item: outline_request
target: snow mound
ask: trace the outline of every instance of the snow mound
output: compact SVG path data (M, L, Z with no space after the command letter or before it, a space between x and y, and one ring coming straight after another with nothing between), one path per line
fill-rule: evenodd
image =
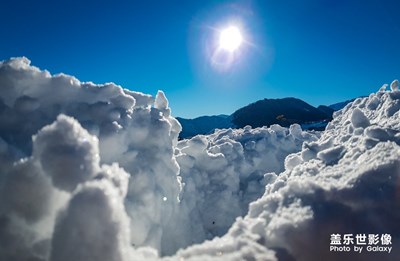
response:
M393 82L390 92L385 87L365 98L358 98L336 114L323 133L305 132L296 124L287 129L274 124L271 128L217 130L212 134L177 142L181 127L172 114L164 93L160 90L155 97L124 89L112 83L100 85L85 83L65 74L54 75L30 65L27 58L14 58L0 63L0 260L119 260L318 260L322 258L350 260L400 260L399 200L400 150L400 93ZM329 253L330 234L391 233L393 249L391 253Z
M72 203L77 196L77 190L81 190L80 198L89 204L93 201L112 211L116 201L105 198L113 194L111 184L120 195L124 208L114 213L124 212L128 217L129 228L124 227L123 231L131 231L129 247L150 246L158 250L176 248L174 241L168 240L168 230L172 230L170 223L178 212L178 197L181 190L178 165L173 153L181 127L177 121L172 117L164 94L160 90L155 99L149 95L124 89L112 83L97 85L90 83L83 83L73 77L64 74L54 75L30 65L30 61L25 58L15 58L0 63L0 160L1 165L0 188L2 195L13 195L2 198L0 206L0 231L1 237L6 236L7 244L0 244L0 260L11 260L16 246L7 237L15 238L15 242L20 241L28 243L20 255L48 257L52 244L74 241L74 235L64 241L51 240L56 216L60 216L59 209L84 209L85 205L80 206L78 202ZM84 215L67 213L57 226L62 232L69 229L64 227L77 223L80 218L89 218ZM91 187L88 195L80 186L101 178L109 181L110 185ZM46 235L39 235L34 229L37 225L46 230ZM115 227L114 231L109 231L111 237L119 237L120 228ZM104 217L104 226L116 222L112 217ZM51 256L58 260L63 258L53 252ZM87 231L92 241L97 234ZM36 242L40 242L38 253L34 250ZM103 225L99 221L92 229ZM119 240L114 246L120 245ZM63 251L58 245L57 250ZM92 198L90 193L96 194ZM54 202L49 198L55 198Z

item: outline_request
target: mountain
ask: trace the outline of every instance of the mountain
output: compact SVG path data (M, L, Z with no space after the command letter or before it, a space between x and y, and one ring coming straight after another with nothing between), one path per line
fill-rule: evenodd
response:
M182 126L182 130L179 136L181 138L189 138L199 134L208 134L212 133L216 129L223 129L227 128L236 127L232 123L232 118L228 115L215 115L211 116L202 116L197 118L191 119L187 119L178 117L176 118Z
M316 108L318 109L331 117L332 117L333 113L337 110L335 110L329 106L324 105L320 105Z
M290 97L291 98L275 99L264 99L248 105L236 111L232 114L233 117L232 122L240 128L249 125L254 128L264 126L269 126L273 124L278 124L282 126L287 127L295 123L301 124L305 123L328 120L332 119L330 115L318 109L299 99Z
M328 107L334 110L335 111L341 110L343 108L348 104L358 98L363 98L367 96L362 96L355 98L351 99L341 102L340 102L327 106Z
M290 98L272 99L264 99L250 104L237 110L231 115L225 115L203 116L193 119L188 119L177 117L177 119L183 127L179 137L181 138L189 138L199 134L208 134L213 133L215 129L236 128L241 128L248 125L254 128L264 126L269 126L273 124L278 124L282 126L287 127L292 124L297 123L301 125L302 129L309 130L324 130L327 124L332 118L333 113L343 108L349 103L355 100L356 98L337 103L330 105L321 105L316 108L309 104L297 98L289 97Z

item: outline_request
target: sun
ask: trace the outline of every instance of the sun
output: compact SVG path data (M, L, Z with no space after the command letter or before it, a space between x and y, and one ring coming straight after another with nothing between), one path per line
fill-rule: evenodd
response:
M238 49L241 45L243 41L243 39L242 35L240 31L237 27L233 26L230 26L220 32L219 43L220 48L229 52L233 52Z

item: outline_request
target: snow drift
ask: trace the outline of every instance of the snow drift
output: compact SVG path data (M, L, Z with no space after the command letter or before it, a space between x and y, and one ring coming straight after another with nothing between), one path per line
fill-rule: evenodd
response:
M124 89L112 83L100 85L82 82L65 74L54 75L30 65L27 58L14 58L0 64L0 260L142 260L146 259L187 260L314 260L340 258L346 260L399 260L400 180L400 94L397 83L392 84L392 91L386 91L386 86L368 97L357 99L335 114L333 120L322 134L305 132L296 124L287 129L276 125L267 128L228 130L217 130L213 135L201 136L177 142L181 127L172 115L164 93L159 91L155 97ZM330 235L340 233L391 233L393 249L391 253L337 253L329 251Z

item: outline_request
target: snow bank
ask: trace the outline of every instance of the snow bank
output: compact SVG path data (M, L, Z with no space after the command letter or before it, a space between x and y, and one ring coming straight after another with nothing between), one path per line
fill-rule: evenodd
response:
M171 221L178 211L178 198L181 188L179 177L179 168L173 154L180 128L179 123L171 116L165 96L160 90L155 99L148 95L123 89L112 83L97 85L90 83L82 83L75 78L64 74L54 75L30 65L30 61L25 58L16 58L0 63L0 157L1 167L0 186L2 194L13 195L11 200L3 196L0 208L0 231L11 232L13 237L24 237L27 232L13 231L12 226L18 226L21 218L34 224L20 224L29 230L38 223L46 223L47 234L38 239L33 231L28 243L30 248L41 239L42 253L49 254L53 225L59 209L80 209L86 206L73 203L80 185L93 181L100 175L109 180L116 190L123 191L124 211L129 217L130 228L123 231L131 231L129 237L131 246L151 246L158 250L172 248L178 248L173 241L166 239ZM90 202L98 202L106 209L110 209L109 199L102 197L111 195L109 185L89 189L95 194L93 200L81 187L81 198ZM5 244L0 244L0 256L10 260L13 250ZM65 215L64 225L59 225L62 231L66 230L65 226L77 222L82 217ZM48 206L51 193L56 193L61 200L54 206ZM120 167L128 174L129 178L122 178ZM46 212L47 208L53 212L53 218ZM104 217L105 226L112 221ZM117 236L119 228L115 228L113 233ZM62 258L53 253L54 258L58 260ZM52 244L60 244L56 239ZM96 236L89 231L87 235ZM28 250L22 252L29 256ZM57 117L61 114L70 116ZM43 218L52 219L44 222Z
M218 130L213 135L201 136L177 142L181 126L172 116L165 94L160 91L155 97L127 90L111 83L100 85L84 83L68 75L53 75L32 66L26 57L0 62L0 260L158 260L162 255L165 260L313 260L327 259L400 260L398 221L400 217L399 192L400 158L400 93L392 82L392 91L385 91L386 87L366 98L357 99L335 114L333 120L322 134L303 132L297 124L288 129L275 125L270 128ZM393 253L329 253L330 234L387 233L392 235Z

